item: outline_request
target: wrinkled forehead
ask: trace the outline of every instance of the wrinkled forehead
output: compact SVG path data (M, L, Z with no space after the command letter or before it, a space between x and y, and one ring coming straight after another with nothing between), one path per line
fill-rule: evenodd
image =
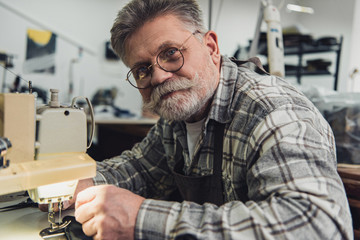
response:
M147 22L127 38L125 45L125 63L127 66L131 66L140 59L148 58L152 58L157 55L160 50L166 46L179 44L189 32L184 25L178 18L173 15L167 15L163 16L160 16L152 20Z

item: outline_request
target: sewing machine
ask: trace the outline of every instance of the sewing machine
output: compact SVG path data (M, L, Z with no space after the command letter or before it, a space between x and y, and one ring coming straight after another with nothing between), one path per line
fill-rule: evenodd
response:
M95 124L93 118L91 102L85 97L91 111L92 122L91 137L88 145L87 117L84 111L76 106L76 102L80 97L73 99L71 106L60 106L57 90L51 89L51 101L45 106L36 107L34 94L6 93L0 95L0 150L1 154L0 167L0 195L18 192L27 190L29 195L34 202L49 205L48 218L51 227L43 230L40 235L44 238L50 235L59 233L68 223L56 222L54 216L54 205L58 203L61 209L61 202L72 198L77 185L78 180L95 176L96 168L95 161L86 154L86 149L90 146Z

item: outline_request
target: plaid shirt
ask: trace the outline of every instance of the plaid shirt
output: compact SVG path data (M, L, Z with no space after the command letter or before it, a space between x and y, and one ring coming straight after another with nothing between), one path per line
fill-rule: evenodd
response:
M212 103L211 109L204 124L200 138L196 146L193 161L189 156L186 137L186 129L183 122L160 119L143 141L135 145L131 151L125 151L120 156L98 163L97 175L94 179L95 184L112 184L122 187L147 198L143 203L137 217L135 239L301 239L352 239L353 235L351 218L345 192L337 171L334 139L331 129L319 112L307 98L284 80L274 76L260 75L222 56L222 65L220 82ZM225 123L222 170L225 204L220 207L206 203L202 205L185 201L181 203L162 200L174 190L175 184L171 171L178 160L185 159L184 170L185 174L195 176L212 174L214 147L214 121Z

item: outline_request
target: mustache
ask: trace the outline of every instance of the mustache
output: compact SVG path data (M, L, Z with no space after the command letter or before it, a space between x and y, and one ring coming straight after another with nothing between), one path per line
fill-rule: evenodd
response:
M176 91L188 89L195 86L195 82L194 80L190 80L182 77L177 80L170 80L166 81L160 85L155 88L152 94L152 98L162 97L163 96L169 93Z
M191 80L187 78L183 77L180 78L175 80L174 79L166 81L154 88L151 94L150 100L148 102L144 103L144 106L148 109L153 109L160 103L161 99L164 95L169 94L169 93L181 90L185 90L193 87L196 86L196 82L197 75L195 78Z

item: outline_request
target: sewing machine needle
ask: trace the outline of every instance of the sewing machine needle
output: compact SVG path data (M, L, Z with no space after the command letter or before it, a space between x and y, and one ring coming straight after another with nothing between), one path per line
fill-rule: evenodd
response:
M54 206L53 203L49 203L48 221L50 222L51 227L43 229L39 234L43 239L45 239L63 236L65 235L65 229L71 222L71 220L67 221L63 223L61 219L61 212L63 203L60 201L58 205L59 209L59 221L60 222L56 223L55 218Z
M61 216L62 206L62 202L60 201L58 205L59 209L59 219L58 223L61 224L62 222Z
M50 224L52 228L55 228L56 227L55 214L53 207L53 203L49 203L48 212L48 221Z

